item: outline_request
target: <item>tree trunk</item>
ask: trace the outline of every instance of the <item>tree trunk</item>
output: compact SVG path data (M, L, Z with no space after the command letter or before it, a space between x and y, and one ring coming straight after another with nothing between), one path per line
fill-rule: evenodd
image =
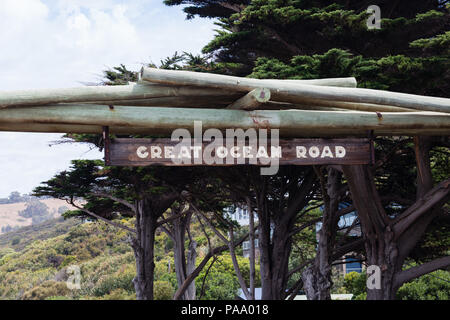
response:
M398 251L397 246L394 240L394 235L389 224L389 219L384 210L369 167L364 165L356 165L354 166L343 166L343 170L348 182L353 201L358 213L360 219L365 241L366 259L368 266L373 266L377 268L375 274L368 277L373 277L375 282L372 286L368 286L367 291L367 300L390 300L394 298L396 289L393 288L394 276L397 271L398 265L402 265L398 260Z
M315 176L312 170L304 174L301 184L290 184L289 195L286 206L277 211L270 212L267 203L267 195L264 189L257 192L257 198L258 218L259 222L258 231L260 254L260 266L262 293L262 300L285 300L288 277L288 268L289 258L292 247L292 237L291 232L294 226L294 222L297 215L307 204L313 186L315 181ZM283 193L280 199L284 198L286 194ZM291 178L298 179L294 174Z
M196 267L196 262L197 252L196 254L197 242L194 240L192 240L189 245L187 257L186 270L186 274L189 275L193 273ZM195 300L196 298L196 293L195 278L189 285L186 291L186 292L185 296L186 300ZM180 287L183 284L181 283Z
M415 137L415 149L417 168L417 193L416 202L393 220L385 212L375 185L374 179L369 167L360 165L350 166L341 166L348 181L352 198L360 219L365 241L367 261L369 266L376 266L376 272L368 277L374 280L375 285L378 280L378 286L372 285L368 278L367 300L394 300L398 288L406 281L414 278L404 276L411 271L402 271L403 263L422 236L430 222L438 215L449 194L450 180L443 181L433 188L433 183L429 158L430 143L428 138ZM429 268L422 269L429 272L437 269Z
M313 264L307 268L302 274L303 283L303 287L307 296L308 300L331 300L331 295L330 291L332 286L331 273L332 255L335 242L338 218L335 214L338 212L339 202L340 173L333 168L329 168L326 186L324 179L320 172L319 175L322 186L322 192L325 206L323 211L322 226L319 232L319 239L317 253Z
M148 199L136 200L136 225L137 237L133 240L132 247L133 247L136 260L136 276L133 280L137 300L153 300L154 264L154 248L155 234L157 226L157 215L152 214Z
M186 232L189 230L192 213L187 211L185 214L178 217L171 221L164 230L174 242L174 262L178 288L180 288L186 280L190 273L195 269L196 253L196 249L197 243L193 240L191 240L189 246L186 259L186 248L185 248ZM184 300L195 300L195 279L182 294L179 299ZM177 208L172 207L172 215L180 215L185 208Z
M249 282L250 292L250 300L255 300L255 239L254 216L254 212L249 198L247 198L247 208L249 215L249 239L250 243L249 264L250 278Z

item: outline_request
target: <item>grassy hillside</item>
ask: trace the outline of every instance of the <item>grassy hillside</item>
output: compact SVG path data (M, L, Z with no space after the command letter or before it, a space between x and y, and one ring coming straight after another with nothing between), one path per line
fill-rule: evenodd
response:
M22 227L11 232L0 234L0 249L9 248L19 251L23 249L35 240L44 240L58 236L68 232L73 227L81 223L81 220L73 219L64 220L63 216L55 219L51 219L39 224Z
M132 280L135 275L135 261L133 252L127 241L128 234L102 222L94 222L82 223L78 220L69 220L55 219L36 226L25 227L0 236L0 300L5 299L136 299ZM212 267L207 266L197 279L196 283L198 299L233 299L239 287L229 255L225 254L217 259ZM156 237L155 272L155 299L171 299L177 285L172 252L173 244L165 233L160 232ZM77 265L81 272L81 290L69 290L65 282L69 276L67 267ZM198 230L193 232L198 244L199 262L207 249L207 241ZM245 275L249 272L248 259L238 258ZM123 223L133 227L133 220L122 220Z
M91 222L83 223L75 219L54 219L35 226L27 226L0 236L0 300L9 299L136 299L132 280L135 276L135 262L134 255L128 243L128 236L126 232L115 228L102 222ZM197 298L214 300L219 299L234 299L239 287L234 271L231 259L228 253L224 254L209 262L196 280ZM155 255L155 299L171 299L177 286L173 257L173 243L165 233L159 232L156 238ZM420 278L401 288L401 299L447 299L450 288L450 271L440 271ZM364 297L365 274L357 275L357 279L346 279L347 284L341 293L352 293ZM191 233L198 244L198 264L207 250L207 241L195 223ZM65 282L70 275L68 268L74 266L79 267L81 278L80 289L69 290ZM244 277L248 277L249 271L248 259L237 257ZM131 227L135 221L131 219L120 221ZM259 277L259 266L256 273Z
M24 201L20 202L10 203L4 204L0 204L0 234L4 234L6 228L10 229L14 229L20 227L32 225L33 218L20 215L20 212L25 210L28 202ZM68 204L63 200L57 199L40 199L39 202L43 204L47 207L48 215L49 218L55 218L60 217L63 211L73 209L73 207Z

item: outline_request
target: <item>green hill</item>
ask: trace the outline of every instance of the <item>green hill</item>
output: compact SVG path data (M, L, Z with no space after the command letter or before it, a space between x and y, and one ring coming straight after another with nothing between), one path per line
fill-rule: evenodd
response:
M128 242L128 236L126 232L115 228L102 222L91 222L83 223L75 219L53 219L37 225L23 227L0 236L0 300L11 299L136 299L132 280L135 275L135 260L133 252ZM233 299L239 287L230 256L224 252L210 269L208 264L196 280L197 298L204 299ZM155 299L171 299L177 285L173 256L173 242L165 233L159 232L156 238L155 253ZM69 290L65 282L71 274L68 270L69 265L79 267L81 278L80 289ZM207 241L197 226L194 225L192 232L198 244L198 264L207 250ZM238 257L243 273L247 275L249 271L248 259ZM120 221L131 227L134 223L133 219Z

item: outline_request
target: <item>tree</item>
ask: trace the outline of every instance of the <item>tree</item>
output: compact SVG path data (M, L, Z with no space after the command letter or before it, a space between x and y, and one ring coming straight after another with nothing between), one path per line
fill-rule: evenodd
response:
M214 39L202 50L206 53L214 53L216 62L227 65L228 72L234 72L240 75L248 75L259 58L275 59L286 64L297 56L311 57L323 54L335 48L347 51L351 55L360 56L377 62L371 68L379 64L387 73L383 80L389 80L393 74L405 75L409 78L420 71L421 77L414 77L430 90L434 90L436 95L444 95L448 90L448 80L438 78L448 78L448 64L449 14L447 1L438 0L428 1L397 1L393 2L377 1L312 1L308 0L296 1L247 0L229 1L195 0L164 0L167 5L183 5L188 19L196 17L218 18L218 30ZM367 21L370 14L366 12L370 5L378 5L381 10L382 21L380 30L367 29ZM384 73L374 70L372 78L382 78ZM307 74L297 73L296 77L304 78ZM427 85L426 78L437 81ZM434 72L441 69L441 74Z
M9 202L9 203L13 203L20 202L22 201L22 197L20 193L16 191L12 191L14 192L11 192L8 198Z
M430 161L431 138L416 137L414 147L417 165L417 188L416 199L409 205L400 206L403 210L397 213L389 212L389 206L383 205L382 199L376 187L373 170L367 166L362 165L356 166L343 166L343 171L348 181L354 205L357 209L364 235L367 264L380 266L381 288L369 288L367 295L367 299L394 299L398 288L403 284L422 275L450 265L450 256L444 256L415 267L403 270L404 263L425 233L427 228L433 220L440 215L448 213L448 206L445 202L449 199L450 189L450 179L446 179L434 185ZM389 196L398 195L398 191Z
M66 200L70 204L78 208L78 212L71 212L77 215L87 215L95 219L99 219L130 232L130 240L135 254L137 274L134 283L138 299L153 299L154 245L156 229L165 221L158 221L169 207L180 197L180 193L186 181L191 181L191 177L186 174L182 175L169 168L136 168L104 167L101 161L83 161L79 160L72 162L71 170L62 172L35 189L34 194L39 196L46 195ZM136 218L136 229L132 229L110 220L121 215ZM86 203L82 205L76 201L80 198L86 199Z
M174 244L174 262L177 278L178 288L180 288L195 268L195 264L197 255L196 251L197 245L196 241L192 237L190 233L190 227L193 211L185 202L176 201L168 211L170 212L165 224L160 227L172 240ZM183 300L195 300L196 294L195 285L195 281L192 281L182 296ZM186 243L186 233L188 233L189 239L188 251L186 255L185 241Z
M25 209L19 212L19 215L25 218L32 218L32 224L37 224L44 221L49 219L51 216L50 212L48 210L48 206L44 203L43 203L36 199L32 199L28 201L27 201Z
M165 0L168 5L186 5L183 9L191 19L196 16L214 18L219 18L217 36L204 48L204 52L215 54L215 62L226 66L226 72L260 78L310 78L355 76L362 87L447 97L450 91L449 84L449 20L450 13L448 1L410 1L406 4L401 1L277 1L261 0L247 1ZM378 203L379 221L372 220L376 213L364 213L357 207L366 241L366 258L376 264L376 254L370 250L378 245L381 251L385 246L382 241L391 241L392 232L380 232L391 224L388 216L401 216L401 211L412 219L402 227L409 230L396 231L406 244L400 245L400 259L394 258L396 267L379 260L380 265L388 267L389 272L400 272L404 261L412 254L417 256L417 247L434 218L441 218L443 209L435 202L437 209L415 211L420 205L416 202L426 195L435 200L444 200L443 189L435 190L427 168L429 147L418 142L416 155L405 151L405 141L401 139L387 139L377 146L377 155L384 159L377 173L380 178L376 179L379 196L375 196L374 178L368 174L369 168L348 167L344 169L346 179L348 179L354 202L362 206L374 196ZM381 30L368 30L366 23L368 16L366 10L369 5L379 5L383 17ZM393 294L386 278L384 298L393 298ZM416 176L425 181L417 181L417 199L413 199ZM417 155L418 173L415 175L413 160ZM412 211L416 212L419 217L413 222ZM396 252L397 243L391 245L392 253ZM370 293L367 298L382 298ZM364 188L372 190L363 196ZM408 274L417 273L419 269L413 269ZM446 146L442 140L437 146ZM381 149L390 144L390 150ZM389 254L385 251L385 256L388 261ZM357 183L351 180L360 177Z

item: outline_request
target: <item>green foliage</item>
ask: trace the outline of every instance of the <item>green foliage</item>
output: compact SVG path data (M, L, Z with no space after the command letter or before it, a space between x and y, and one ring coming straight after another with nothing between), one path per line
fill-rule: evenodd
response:
M175 291L170 282L168 281L155 281L154 284L154 299L157 300L171 300Z
M361 300L365 299L366 291L366 286L367 276L365 272L359 273L355 272L351 272L347 274L346 273L344 280L344 286L347 292L353 294L353 300Z
M397 294L397 298L403 300L450 300L450 272L448 271L439 270L432 273L423 276L410 282L405 284L398 290Z
M51 218L52 216L48 210L48 206L45 204L34 198L33 198L28 201L27 201L25 209L19 212L19 215L25 218L32 218L32 224L38 224Z
M224 254L219 256L215 262L213 260L207 264L196 280L196 294L198 299L207 300L234 300L240 287L235 273L231 258L229 255ZM237 259L244 279L248 286L249 282L249 260L238 256ZM260 286L260 277L259 266L256 266L256 274L255 285L256 287Z
M31 290L25 292L23 296L23 300L44 300L47 298L57 296L64 296L69 294L70 290L64 282L49 281L45 281L40 285L31 289Z
M11 245L14 246L19 244L21 239L19 237L15 237L11 242Z
M379 59L384 56L395 55L406 55L412 57L446 54L448 59L448 22L450 13L448 8L438 1L423 1L415 0L405 5L397 2L375 1L351 1L265 0L244 0L219 2L212 0L165 0L164 3L170 6L181 5L188 18L198 17L218 18L216 36L203 50L216 56L216 63L240 65L236 72L242 75L250 73L254 62L261 57L288 62L293 56L322 54L334 48L346 50L353 54L369 58ZM369 15L365 10L371 5L378 5L382 10L381 30L371 30L367 28L367 19Z
M120 289L130 294L134 293L134 286L132 281L136 274L135 269L128 266L122 268L110 275L106 275L99 279L92 291L94 295L98 297L107 295L111 294L114 290Z
M129 83L130 82L136 82L138 79L137 72L134 72L127 69L125 65L121 64L121 65L112 69L104 71L104 78L106 79L103 83L103 84L108 85L125 85Z

